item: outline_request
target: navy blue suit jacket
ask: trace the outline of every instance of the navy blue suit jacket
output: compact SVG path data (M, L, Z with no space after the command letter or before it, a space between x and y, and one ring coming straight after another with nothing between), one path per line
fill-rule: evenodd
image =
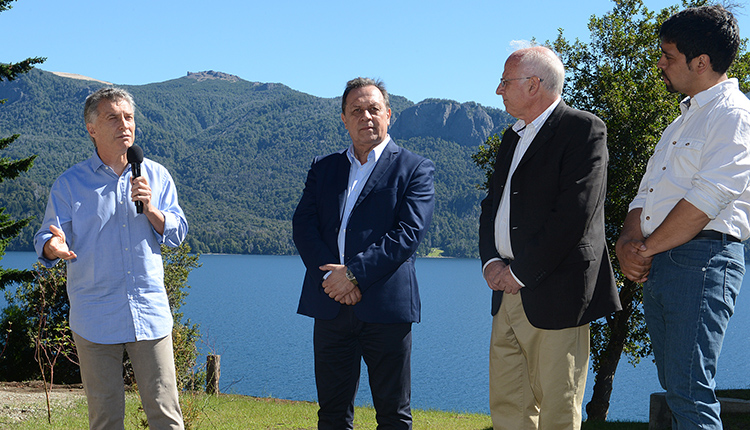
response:
M344 263L356 277L363 299L353 307L355 314L361 321L373 323L391 323L420 322L420 300L414 264L414 255L430 223L434 207L433 162L399 147L391 140L386 146L351 213L346 238ZM337 239L345 204L350 164L345 150L327 156L315 158L309 171L301 199L293 216L293 239L306 268L298 313L319 319L332 319L337 316L342 305L330 298L321 287L324 273L318 267L327 264L339 264Z

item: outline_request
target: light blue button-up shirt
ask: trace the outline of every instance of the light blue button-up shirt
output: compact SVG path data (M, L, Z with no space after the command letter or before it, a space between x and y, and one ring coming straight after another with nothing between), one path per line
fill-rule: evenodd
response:
M146 177L153 193L151 203L161 210L165 219L164 233L160 235L153 228L145 214L138 214L131 199L130 166L119 176L94 153L91 158L72 167L61 175L52 186L43 223L34 240L39 261L49 268L58 261L43 258L43 246L52 236L48 227L53 224L64 231L69 248L78 255L76 259L67 261L67 291L70 303L70 327L77 334L94 343L110 344L159 339L171 333L173 321L163 280L163 266L159 245L178 246L184 239L188 229L187 221L179 205L174 182L166 167L145 158L142 164L142 175Z

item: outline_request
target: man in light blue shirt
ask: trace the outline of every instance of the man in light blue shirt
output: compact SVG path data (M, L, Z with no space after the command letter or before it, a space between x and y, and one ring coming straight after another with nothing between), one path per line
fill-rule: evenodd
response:
M133 145L135 135L134 104L130 94L120 88L102 88L86 98L84 114L87 129L96 149L92 156L63 173L52 186L43 224L35 237L35 247L40 261L49 268L62 258L67 264L67 291L70 303L70 325L76 345L88 404L90 429L124 429L124 387L122 375L123 352L127 351L132 363L149 426L153 429L184 429L178 398L171 335L173 321L163 280L164 276L160 244L176 247L184 240L188 227L184 214L179 205L174 182L165 167L148 159L143 159L141 176L133 178L126 151ZM137 213L134 202L143 202L143 212Z

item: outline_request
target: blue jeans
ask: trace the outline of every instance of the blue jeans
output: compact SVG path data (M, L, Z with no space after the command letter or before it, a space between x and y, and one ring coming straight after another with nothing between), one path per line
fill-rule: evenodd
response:
M740 243L717 240L693 240L685 244L655 256L648 279L643 286L643 301L645 317L650 335L660 383L667 393L666 398L673 415L673 429L685 430L694 429L723 429L720 417L720 405L714 393L717 364L728 322L734 311L735 302L741 286L745 269L744 262L744 246Z

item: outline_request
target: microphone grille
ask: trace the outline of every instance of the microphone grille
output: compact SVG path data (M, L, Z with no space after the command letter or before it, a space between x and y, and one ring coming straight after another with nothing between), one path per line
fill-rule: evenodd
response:
M130 163L142 163L144 157L143 155L143 151L138 145L134 144L128 148L127 153L127 161Z

